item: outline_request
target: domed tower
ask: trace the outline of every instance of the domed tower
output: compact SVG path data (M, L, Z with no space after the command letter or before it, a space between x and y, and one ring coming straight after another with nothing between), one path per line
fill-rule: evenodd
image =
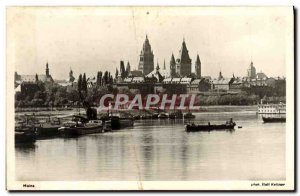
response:
M256 77L256 69L253 65L253 64L252 60L249 67L247 70L247 77L251 79L255 79Z
M197 78L201 78L201 63L198 53L197 56L195 64L195 70L196 76Z
M143 74L146 75L153 71L154 69L154 55L149 42L147 35L146 34L146 38L141 51L140 56L138 71L142 71Z

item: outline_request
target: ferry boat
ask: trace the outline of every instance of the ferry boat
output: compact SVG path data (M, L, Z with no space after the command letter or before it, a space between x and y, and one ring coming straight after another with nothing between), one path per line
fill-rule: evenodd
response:
M278 103L280 104L259 104L258 107L257 113L260 114L286 114L286 105L282 103Z

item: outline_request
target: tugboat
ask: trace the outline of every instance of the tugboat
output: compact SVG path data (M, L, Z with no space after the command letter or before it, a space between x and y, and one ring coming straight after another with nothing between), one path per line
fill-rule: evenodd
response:
M265 124L266 123L277 123L277 122L281 123L285 123L286 121L286 117L262 117L262 118Z
M197 125L193 123L189 124L186 125L186 131L189 132L205 131L218 130L234 129L234 128L236 124L236 123L232 121L232 117L228 123L228 120L225 124L215 125L211 125L209 121L208 124L209 125Z

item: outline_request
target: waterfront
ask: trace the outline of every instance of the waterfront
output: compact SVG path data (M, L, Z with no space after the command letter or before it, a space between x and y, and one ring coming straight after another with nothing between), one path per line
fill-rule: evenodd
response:
M267 124L263 123L261 116L252 111L237 111L233 112L219 112L197 113L194 122L213 123L222 123L232 117L241 129L236 127L234 131L218 131L189 133L185 132L182 120L175 121L170 119L162 120L153 120L135 121L135 127L110 133L87 135L82 137L67 139L59 138L36 141L33 145L16 147L16 180L23 180L49 181L56 180L80 180L84 181L91 180L179 180L285 180L285 123Z

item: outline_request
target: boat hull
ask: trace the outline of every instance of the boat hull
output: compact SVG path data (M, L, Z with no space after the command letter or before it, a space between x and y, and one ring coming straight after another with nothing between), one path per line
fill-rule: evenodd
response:
M15 132L15 142L16 144L21 143L34 143L36 140L36 136L35 132Z
M82 135L98 133L102 133L103 131L102 126L98 125L100 126L84 127L63 127L58 130L60 131L62 136L78 136Z
M270 117L266 118L268 117L263 117L264 124L265 123L285 123L286 122L286 118L274 118Z
M59 131L58 129L62 126L54 126L52 127L38 127L36 128L37 132L37 137L40 138L45 138L59 136Z
M234 129L235 125L236 124L224 124L222 125L186 125L186 131L189 132L208 131L217 130L230 130Z

